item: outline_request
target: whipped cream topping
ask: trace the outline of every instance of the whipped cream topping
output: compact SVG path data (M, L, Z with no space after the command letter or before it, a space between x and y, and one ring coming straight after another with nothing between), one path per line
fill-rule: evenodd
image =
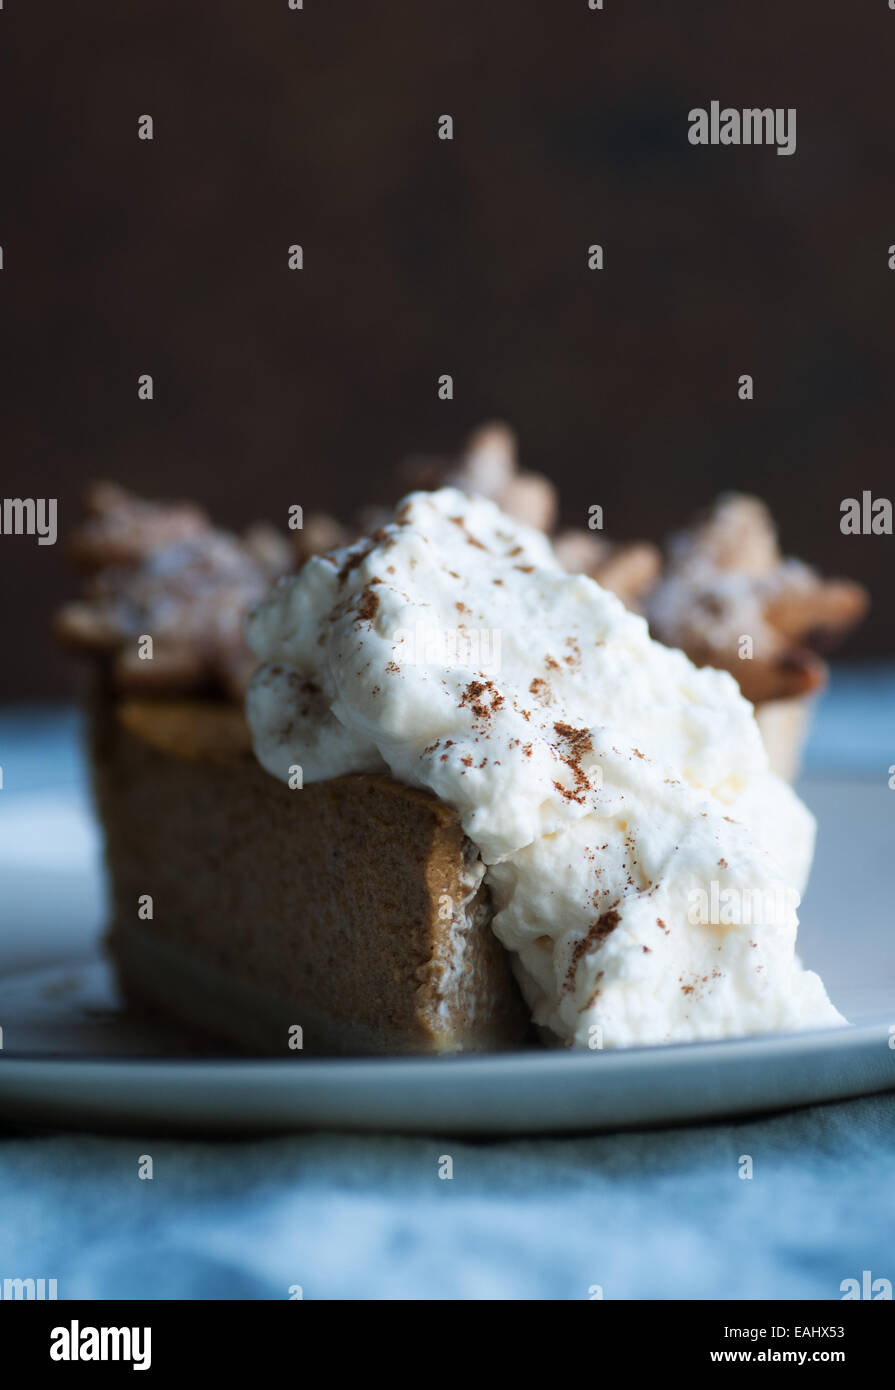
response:
M803 969L795 956L798 895L805 885L813 849L814 819L789 787L771 773L752 711L728 673L694 667L684 654L651 640L645 621L590 578L563 572L543 535L507 517L490 502L449 489L411 494L373 538L308 561L297 575L281 580L248 620L248 641L263 663L250 684L246 706L257 756L265 769L285 780L296 763L308 782L352 772L382 772L430 791L455 809L484 862L495 909L492 928L508 949L535 1022L561 1043L602 1048L841 1024L818 976Z

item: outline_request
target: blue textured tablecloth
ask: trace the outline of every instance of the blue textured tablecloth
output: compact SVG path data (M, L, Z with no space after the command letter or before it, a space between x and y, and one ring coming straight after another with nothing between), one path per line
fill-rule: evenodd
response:
M319 1135L238 1143L72 1138L11 1138L0 1144L0 1273L58 1278L60 1297L288 1298L291 1286L300 1285L306 1298L587 1298L596 1284L607 1298L841 1298L840 1284L868 1270L895 1283L895 1094L748 1122L610 1136L469 1144L450 1139ZM153 1157L154 1179L138 1180L138 1158ZM439 1158L453 1157L453 1179L438 1179ZM741 1180L739 1159L749 1154L754 1178Z
M284 1139L214 1142L9 1134L0 1138L0 1277L57 1278L60 1297L288 1298L298 1285L306 1298L590 1298L598 1285L605 1298L840 1298L842 1281L870 1274L895 1281L895 1093L756 1120L606 1136L469 1143L449 1138L356 1137L321 1134ZM819 712L808 763L815 770L879 773L884 761L895 764L895 673L890 669L857 676L843 672ZM70 715L16 716L18 776L32 788L81 777ZM137 1178L142 1155L153 1158L152 1181ZM437 1176L444 1155L453 1158L453 1179ZM740 1178L745 1154L752 1159L752 1179Z

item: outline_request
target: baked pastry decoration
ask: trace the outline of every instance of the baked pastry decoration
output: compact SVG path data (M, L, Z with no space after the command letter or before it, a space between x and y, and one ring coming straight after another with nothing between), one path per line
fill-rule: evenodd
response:
M730 671L754 706L773 764L786 777L794 774L811 699L825 684L829 672L820 652L830 650L866 613L869 597L859 584L846 580L824 580L808 565L782 555L770 510L757 498L733 493L723 495L690 529L670 539L664 573L647 597L646 610L653 636L668 645L682 648L694 663Z
M192 504L147 502L110 483L91 486L85 497L86 519L72 539L69 552L83 576L82 598L63 607L56 617L55 634L66 645L94 654L101 661L108 684L117 692L166 694L189 692L224 694L240 700L254 664L243 637L246 611L265 594L273 579L294 565L292 547L273 528L257 525L240 538L212 526L205 512ZM152 638L152 658L146 660L139 643L143 634Z

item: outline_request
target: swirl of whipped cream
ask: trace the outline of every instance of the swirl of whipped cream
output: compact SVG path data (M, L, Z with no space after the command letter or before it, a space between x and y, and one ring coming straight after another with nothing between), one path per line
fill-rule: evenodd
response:
M797 906L813 853L814 819L792 790L770 772L752 711L730 674L694 667L684 654L651 640L645 622L590 578L563 572L544 536L502 514L493 503L447 489L410 495L374 537L308 561L297 575L281 580L249 618L247 639L262 663L247 692L247 712L257 756L267 770L286 781L294 763L308 782L355 772L380 772L429 790L456 810L483 860L495 907L493 929L509 952L535 1022L560 1043L603 1048L842 1024L818 976L802 968L795 954Z

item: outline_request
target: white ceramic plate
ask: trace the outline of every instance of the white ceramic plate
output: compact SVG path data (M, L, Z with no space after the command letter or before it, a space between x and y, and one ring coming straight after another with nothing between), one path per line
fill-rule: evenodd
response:
M122 1010L96 945L104 909L97 834L88 808L77 788L3 796L0 813L0 1120L31 1125L163 1131L265 1132L312 1127L484 1133L587 1130L656 1124L775 1109L895 1087L895 936L890 891L894 801L884 781L811 780L801 790L821 821L815 873L802 910L801 952L805 963L819 970L837 1004L853 1022L848 1029L619 1052L522 1052L484 1057L429 1059L315 1060L297 1053L288 1060L246 1060L199 1054L184 1034L139 1023Z

